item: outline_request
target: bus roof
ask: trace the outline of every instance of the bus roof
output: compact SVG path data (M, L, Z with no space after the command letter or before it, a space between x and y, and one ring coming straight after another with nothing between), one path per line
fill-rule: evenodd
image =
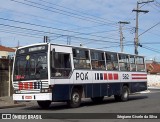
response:
M52 45L61 46L67 47L76 48L87 49L92 50L105 52L116 53L123 54L136 56L137 55L133 54L122 52L118 52L112 51L104 50L93 48L91 48L80 46L66 45L62 44L50 43L37 43L33 44L24 46L18 48L18 50L21 49L28 47L40 45L50 45L48 44ZM138 56L144 57L145 56L139 55Z

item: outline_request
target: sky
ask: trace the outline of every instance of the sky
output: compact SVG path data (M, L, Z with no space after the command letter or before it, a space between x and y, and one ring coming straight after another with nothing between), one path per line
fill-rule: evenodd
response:
M117 22L130 22L130 24L121 24L123 36L123 40L124 48L123 52L128 53L134 54L134 40L135 36L136 16L136 12L132 11L137 9L137 0L71 0L5 0L1 0L0 9L0 44L9 47L23 46L32 44L37 43L43 43L43 36L48 36L51 43L62 44L69 44L77 46L81 44L85 47L99 49L103 50L116 51L120 52L120 24ZM149 0L139 0L139 10L147 10L150 12L146 13L141 12L138 16L138 28L139 42L142 47L138 46L138 51L139 55L145 55L147 60L152 59L160 62L160 0L154 0L154 2L142 3Z

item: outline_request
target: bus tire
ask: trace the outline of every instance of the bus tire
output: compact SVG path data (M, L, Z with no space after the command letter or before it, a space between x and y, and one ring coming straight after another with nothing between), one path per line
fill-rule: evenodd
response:
M128 101L129 95L129 90L127 86L123 86L122 91L121 97L120 97L122 102Z
M69 107L74 108L79 107L81 103L81 93L78 89L74 88L72 91L71 98L67 103Z
M49 108L49 107L51 103L51 101L37 101L38 105L43 109L45 109Z
M100 97L94 97L90 99L95 103L99 103L103 101L104 97L104 96Z

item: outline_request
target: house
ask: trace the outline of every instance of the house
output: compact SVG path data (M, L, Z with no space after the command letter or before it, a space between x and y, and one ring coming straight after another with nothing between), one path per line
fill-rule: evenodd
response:
M7 59L9 57L13 57L15 53L15 49L7 47L0 45L0 58L5 59Z
M150 74L160 74L160 64L156 62L151 62L153 63L146 63L147 72Z

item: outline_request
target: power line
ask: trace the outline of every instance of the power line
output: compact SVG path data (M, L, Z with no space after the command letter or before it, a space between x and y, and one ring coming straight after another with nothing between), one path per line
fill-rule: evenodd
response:
M105 42L113 43L117 43L119 42L108 41L97 39L87 38L75 36L70 35L66 35L57 33L49 32L38 30L21 27L13 26L12 25L0 24L1 25L7 27L9 27L19 29L31 31L42 33L47 34L53 34L58 35L62 35L67 37L68 36L75 38L83 39L88 40L96 41Z
M144 34L153 28L160 24L160 22L157 23L142 33L138 36L138 37Z
M157 44L155 45L160 44L160 42L153 42L151 43L141 43L142 45L142 47L149 48L153 50L153 49L153 48L144 46L144 45ZM110 48L115 47L119 47L120 45L121 44L117 45L113 45L115 46L111 45L113 46L103 47L102 47L98 49ZM124 46L131 46L135 44L132 43L127 43L129 44L124 44ZM158 49L154 49L155 50L156 50Z
M15 30L7 29L9 30L5 29L7 28L3 29L1 27L0 32L3 32L8 33L15 34L28 37L40 38L44 36L44 34L41 34L30 32L31 33L23 31L22 33L22 31L18 31L14 29Z
M49 18L36 15L26 13L13 10L0 7L0 8L4 10L4 9L10 12L14 12L14 14L18 14L18 12L20 16L20 14L33 17L37 18L37 17L42 19L46 21L49 20L51 21L49 22L53 22L51 23L55 22L63 24L71 25L77 27L79 27L73 30L77 30L84 29L82 30L87 29L98 27L101 26L103 27L108 24L101 24L93 26L85 27L81 27L77 25L69 23L66 23L58 20L52 19ZM97 33L99 33L98 31Z
M160 53L160 50L159 50L145 46L146 47L143 46L142 48L152 51L158 53Z
M10 0L21 4L23 4L29 6L30 6L44 10L57 13L60 14L72 17L79 19L88 21L96 23L104 23L104 20L103 22L98 20L98 21L94 19L89 18L85 16L78 15L74 13L70 12L67 12L63 10L58 9L51 7L38 3L27 0L24 0L30 3L33 3L31 4L30 4L18 1L14 0ZM32 5L35 4L40 5L40 6ZM46 8L42 8L44 7L48 7ZM47 9L50 8L52 9ZM54 11L57 10L59 11ZM40 7L41 5L42 7ZM54 9L56 10L53 10Z
M148 34L152 34L160 37L160 35L156 33L151 32ZM143 29L139 28L139 30L146 31Z
M54 29L62 31L76 33L82 35L89 35L85 33L82 33L74 31L62 29L50 27L42 25L35 24L21 21L13 20L4 18L0 18L1 20L5 20L14 22L19 23L26 24L34 26L42 27L50 29ZM111 37L106 37L94 35L92 33L92 36L96 37L105 38L113 40L117 40L119 39L109 38Z
M71 10L73 13L73 11L79 13L81 13L85 15L93 17L97 19L97 16L92 15L88 14L85 12L79 11L74 9L68 8L64 6L59 5L51 3L52 2L43 1L45 0L38 0L44 2L44 3L48 3L52 5L56 6L67 9L67 10ZM102 18L98 17L98 19L100 19L106 21L112 22L113 21ZM116 22L115 21L115 23L116 23ZM111 24L111 23L110 22L110 24Z
M77 27L81 27L79 26L74 24L62 22L62 21L57 20L46 17L44 17L37 15L30 14L26 13L13 10L0 7L2 10L4 10L4 9L10 12L14 12L14 14L18 14L18 13L23 15L24 17L24 15L33 17L38 18L40 18L46 21L48 21L48 19L51 23L55 22L63 24L70 25ZM4 12L5 11L3 11L3 12Z
M158 8L155 8L155 6L150 5L150 7L151 7L157 11L160 12L160 10ZM157 6L156 7L157 7Z
M19 33L15 32L8 31L4 30L0 30L0 32L4 32L6 34L7 33L16 35L19 34L17 35L27 37L38 38L42 38L42 35L41 37L35 36L24 34Z

